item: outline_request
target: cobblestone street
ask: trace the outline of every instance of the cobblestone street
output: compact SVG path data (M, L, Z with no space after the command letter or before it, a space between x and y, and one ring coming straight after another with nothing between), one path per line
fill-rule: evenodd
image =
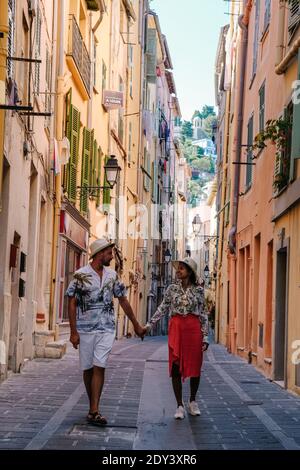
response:
M139 339L121 340L115 343L108 367L102 402L101 412L108 418L108 426L104 429L87 425L85 420L88 404L78 366L77 351L70 348L62 360L36 359L27 363L21 374L12 375L0 387L0 449L83 449L88 450L145 449L149 450L242 449L300 449L300 399L267 380L252 366L229 354L220 345L211 345L205 359L198 400L202 413L200 417L187 416L183 421L174 421L175 402L168 373L167 352L167 342L165 337L146 337L143 343ZM184 398L188 400L188 381L184 386Z

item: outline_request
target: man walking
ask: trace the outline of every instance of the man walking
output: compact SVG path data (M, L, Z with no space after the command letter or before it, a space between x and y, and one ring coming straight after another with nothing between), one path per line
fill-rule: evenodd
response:
M90 247L92 262L75 273L66 293L69 298L68 311L71 331L70 340L76 350L79 346L80 367L83 371L83 378L90 404L87 420L92 424L102 426L107 424L106 418L99 413L99 404L104 382L105 370L109 355L112 348L115 336L115 319L113 297L118 298L120 305L133 324L135 332L138 336L143 337L146 331L138 322L126 297L126 289L123 283L119 280L116 272L108 267L113 258L113 251L114 243L104 239L100 239L92 243Z

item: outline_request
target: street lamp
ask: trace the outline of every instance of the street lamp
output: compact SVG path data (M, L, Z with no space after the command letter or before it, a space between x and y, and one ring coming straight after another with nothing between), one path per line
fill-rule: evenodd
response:
M108 184L105 186L77 186L77 192L80 197L87 195L90 197L95 197L99 194L99 190L104 190L113 189L118 180L119 174L122 168L118 164L117 159L115 155L111 155L110 157L104 166L104 176L105 174L104 180Z
M204 269L204 276L207 281L209 277L209 268L207 264Z
M172 255L169 249L168 248L165 250L164 257L165 261L167 264L171 261Z
M106 180L111 188L113 188L117 181L121 169L118 164L118 162L115 155L111 155L106 164L104 167L105 175Z
M197 214L194 218L192 224L193 228L193 232L196 234L199 234L201 229L201 226L202 222L200 216Z

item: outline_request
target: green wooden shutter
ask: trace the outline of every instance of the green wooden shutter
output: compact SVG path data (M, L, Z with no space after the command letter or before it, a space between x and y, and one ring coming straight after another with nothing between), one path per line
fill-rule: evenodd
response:
M109 205L110 203L110 189L108 188L103 190L103 204L105 205ZM109 185L106 178L106 174L104 174L104 182L103 186L109 186ZM108 156L105 156L104 164L106 164L109 158Z
M96 186L101 186L101 171L102 153L101 147L99 147L97 153L97 165L96 182ZM97 192L96 203L97 208L100 204L100 188Z
M90 156L92 148L92 142L93 132L86 128L84 128L83 133L83 139L82 162L81 185L83 188L89 186L89 180ZM82 190L81 194L80 205L80 211L84 213L88 213L88 191Z
M294 159L300 159L300 100L298 95L294 101L293 117L292 138L291 164L291 179L294 175ZM298 80L300 80L300 48L298 51Z
M92 185L93 187L97 186L97 181L98 163L98 144L96 138L93 142L93 154L91 170L91 179Z
M79 149L80 127L80 112L72 104L70 107L69 123L70 131L70 158L68 166L68 170L67 191L70 202L76 203L77 174L78 155Z
M70 143L71 143L71 121L70 123L71 115L72 91L72 89L71 88L68 93L65 96L65 134L67 137ZM64 166L63 177L63 185L64 189L68 192L69 168L69 164L68 164Z
M94 136L94 131L92 131L91 151L90 156L90 171L89 176L90 182L90 186L95 187L97 186L97 175L98 155L98 147L97 140L93 138ZM93 191L93 195L92 199L98 198L97 197L96 191L97 190Z
M91 144L89 158L89 186L94 186L94 182L93 177L94 177L93 173L94 165L94 142L95 144L94 135L94 130L92 130L91 133Z

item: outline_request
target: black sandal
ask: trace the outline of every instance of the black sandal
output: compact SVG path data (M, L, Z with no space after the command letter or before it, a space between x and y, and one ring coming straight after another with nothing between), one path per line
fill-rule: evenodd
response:
M103 426L107 425L107 421L105 417L104 417L98 412L92 412L94 413L89 412L87 419L88 423L94 425L102 427Z

